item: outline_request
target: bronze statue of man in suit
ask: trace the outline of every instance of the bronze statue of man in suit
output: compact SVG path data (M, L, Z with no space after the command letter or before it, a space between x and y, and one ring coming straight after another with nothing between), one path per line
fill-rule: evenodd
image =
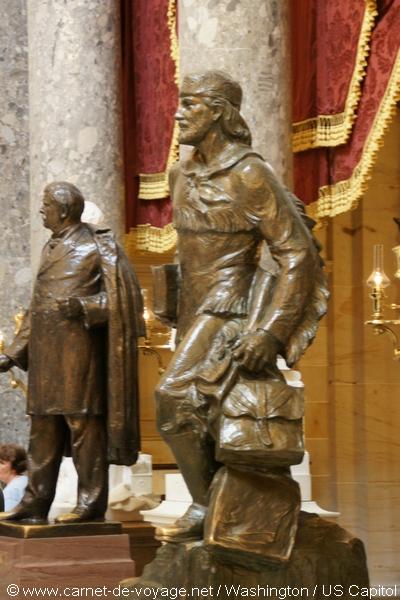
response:
M245 548L261 546L284 531L279 549L272 551L286 559L293 542L300 502L298 488L290 478L289 465L302 460L302 435L292 437L293 449L284 447L297 426L301 429L301 399L285 382L276 365L277 355L285 357L288 364L293 365L312 341L319 320L326 310L327 293L318 246L311 233L312 222L306 216L301 202L280 184L270 166L252 149L250 131L240 112L242 93L240 85L224 73L213 71L185 77L180 94L180 106L176 115L180 130L180 143L195 147L192 154L170 170L170 181L174 224L178 234L179 292L177 323L178 348L156 391L159 430L173 452L193 499L187 513L173 525L158 529L158 539L169 542L184 542L203 538L210 543ZM246 532L244 523L222 508L229 503L229 486L238 494L236 512L252 511ZM253 509L246 504L245 495L253 497ZM265 490L265 498L261 493L258 508L255 499L260 489ZM214 533L219 521L224 532ZM275 432L278 449L275 453L273 436ZM213 510L209 509L211 491Z
M54 497L60 463L64 453L71 453L78 474L78 496L76 508L70 513L59 516L57 520L64 523L104 518L107 505L109 463L130 465L136 461L139 447L136 338L144 334L143 310L140 289L134 272L127 258L108 229L98 229L81 221L85 198L74 185L64 182L55 182L45 187L41 212L44 226L52 231L52 236L44 247L30 305L20 330L12 343L0 357L0 369L4 371L14 366L29 370L27 411L32 421L29 446L28 485L21 503L10 513L2 513L2 519L38 522L45 520Z

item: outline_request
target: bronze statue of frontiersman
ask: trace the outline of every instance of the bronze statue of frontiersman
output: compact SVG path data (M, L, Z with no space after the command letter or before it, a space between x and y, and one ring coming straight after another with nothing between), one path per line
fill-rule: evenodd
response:
M98 229L81 221L85 198L74 185L64 182L56 182L45 187L41 211L44 226L52 230L52 236L44 247L30 305L19 332L13 342L0 357L0 370L4 371L15 365L23 369L29 369L27 411L32 420L28 457L28 485L21 503L11 512L1 514L0 519L35 523L45 521L54 497L60 463L65 451L71 454L78 473L78 503L73 512L58 516L58 522L66 523L104 518L107 505L109 463L130 465L136 461L139 447L136 338L144 334L143 310L140 289L134 272L127 258L108 229Z
M169 543L202 539L216 551L252 554L262 559L287 560L293 545L300 503L299 487L290 477L289 465L301 462L304 448L302 434L303 399L302 390L288 386L276 365L279 354L292 366L313 340L319 319L325 314L328 295L318 245L311 233L313 222L305 214L301 202L279 183L272 169L251 146L251 133L240 112L242 88L225 73L213 71L185 77L180 94L180 106L176 116L180 130L180 143L195 147L190 157L172 168L170 178L174 223L178 236L178 261L179 293L177 323L178 348L156 391L159 430L171 448L194 501L184 516L171 526L158 529L158 538Z

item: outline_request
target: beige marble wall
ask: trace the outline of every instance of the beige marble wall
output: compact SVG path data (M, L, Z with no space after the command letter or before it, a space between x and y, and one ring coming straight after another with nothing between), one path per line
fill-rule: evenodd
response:
M289 6L288 0L271 0L259 2L252 0L179 0L179 15L181 74L221 68L229 73L241 83L244 89L243 113L253 134L253 145L275 169L281 178L291 182L291 140Z
M87 199L96 203L106 215L107 222L118 234L123 232L124 215L122 186L121 133L121 115L119 85L119 22L118 3L113 0L75 0L69 3L62 0L28 0L30 145L32 263L36 266L45 234L38 213L43 188L49 181L64 180L77 184Z
M385 269L393 284L388 290L388 302L400 302L400 281L392 281L396 266L391 248L400 243L400 235L392 217L400 217L400 116L398 112L386 135L375 166L369 188L357 210L336 217L319 233L326 244L332 296L328 315L312 349L302 361L301 368L309 394L306 419L307 445L313 457L312 469L314 497L321 503L341 511L340 524L359 535L366 545L372 584L400 584L400 447L399 440L400 418L400 363L393 360L391 340L385 336L377 337L364 323L371 315L371 302L365 282L372 269L372 248L375 243L385 244ZM314 394L318 402L310 401Z

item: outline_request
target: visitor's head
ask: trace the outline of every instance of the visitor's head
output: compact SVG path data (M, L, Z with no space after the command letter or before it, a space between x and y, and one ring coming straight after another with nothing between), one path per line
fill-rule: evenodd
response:
M14 444L2 444L0 447L0 481L7 484L15 477L24 473L27 467L27 455L25 449L21 446Z

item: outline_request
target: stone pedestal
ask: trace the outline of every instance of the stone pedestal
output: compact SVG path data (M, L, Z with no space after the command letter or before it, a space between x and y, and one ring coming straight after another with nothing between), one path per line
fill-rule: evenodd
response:
M130 553L135 565L135 572L138 576L142 574L144 567L154 559L156 554L157 550L161 545L159 541L155 539L155 529L151 524L142 522L124 522L122 532L128 534L130 546Z
M134 563L130 556L128 535L123 534L105 535L22 539L0 536L0 598L23 598L27 596L23 588L32 590L33 587L47 587L60 588L56 596L63 598L63 588L84 587L100 588L105 586L110 590L118 586L120 580L132 575L134 571ZM15 586L8 589L14 593L7 592L7 586Z
M334 523L322 519L316 515L301 513L294 549L289 562L279 565L275 564L258 566L243 553L238 555L236 563L224 561L224 557L215 555L201 542L186 544L166 544L158 550L155 560L145 568L140 579L125 580L120 584L130 588L132 597L145 598L146 588L184 588L190 597L217 597L221 600L238 597L268 597L274 600L284 597L312 598L321 600L325 597L348 599L361 594L361 588L367 588L369 583L365 552L362 542ZM193 588L204 590L196 593ZM283 587L286 595L282 596Z

